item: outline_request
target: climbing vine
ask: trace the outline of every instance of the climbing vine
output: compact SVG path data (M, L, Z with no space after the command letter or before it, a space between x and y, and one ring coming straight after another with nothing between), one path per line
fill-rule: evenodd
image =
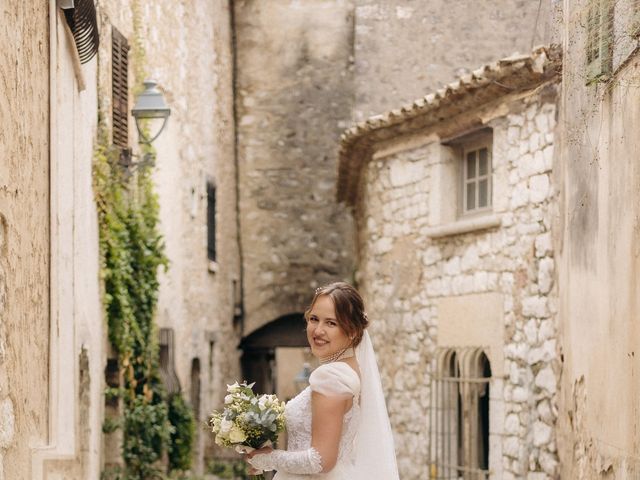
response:
M108 129L101 115L97 146L94 153L94 193L98 212L101 277L103 284L103 301L110 342L117 356L120 382L118 387L108 389L106 396L119 399L121 417L107 420L103 428L105 432L121 429L123 467L104 475L119 480L144 480L161 477L163 455L168 454L170 469L188 469L190 465L192 440L194 433L193 413L178 392L169 398L160 379L157 334L154 318L159 292L158 270L169 267L162 237L159 231L159 207L150 168L140 168L134 174L120 165L121 150L110 145ZM137 1L132 6L134 21L134 36L132 47L134 75L137 82L144 78L144 51L140 36L140 13ZM142 154L155 155L151 145L144 145ZM141 91L139 83L133 91Z
M99 220L101 271L104 284L104 306L108 327L109 339L118 357L120 388L109 390L108 395L119 397L122 407L122 415L115 424L123 431L122 452L124 468L119 479L144 480L157 473L156 464L168 447L173 429L168 418L168 407L158 371L158 350L154 320L159 288L158 269L167 266L162 240L158 230L158 205L149 171L142 170L129 178L119 164L119 152L102 141L97 148L94 163L94 182Z

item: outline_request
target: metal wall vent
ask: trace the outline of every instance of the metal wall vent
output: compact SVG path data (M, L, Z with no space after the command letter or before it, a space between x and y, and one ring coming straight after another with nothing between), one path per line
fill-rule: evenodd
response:
M74 7L64 9L65 16L73 35L81 63L84 64L91 60L97 53L99 45L99 34L97 24L96 9L93 0L75 0Z

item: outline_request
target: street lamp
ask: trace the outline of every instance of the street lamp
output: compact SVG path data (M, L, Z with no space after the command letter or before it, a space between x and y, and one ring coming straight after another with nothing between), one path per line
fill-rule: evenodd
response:
M171 112L170 108L166 104L163 95L157 87L157 83L153 80L147 80L143 82L145 87L144 91L137 96L135 104L131 112L135 119L136 126L139 136L139 143L150 144L161 134L166 125ZM149 139L141 126L141 121L146 119L162 119L163 123L157 133Z
M171 112L164 99L163 95L157 87L157 83L153 80L147 80L143 82L145 87L144 91L136 97L135 104L131 112L135 120L136 127L138 132L138 143L142 145L150 145L161 134L165 127ZM126 170L128 174L137 168L149 166L153 165L155 161L155 155L148 151L141 157L134 155L130 149L123 149L120 155L120 163ZM149 138L145 132L143 120L162 119L162 124L156 134ZM137 161L132 160L139 157Z
M303 365L302 370L296 375L294 379L294 383L297 393L302 392L309 384L309 379L311 372L311 365L306 361Z

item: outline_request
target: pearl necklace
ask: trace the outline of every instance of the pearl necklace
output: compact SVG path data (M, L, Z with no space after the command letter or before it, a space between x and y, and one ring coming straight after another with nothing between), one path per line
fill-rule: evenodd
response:
M349 358L353 357L355 355L353 347L348 347L343 350L324 357L319 357L319 363L324 364L334 362L342 359Z

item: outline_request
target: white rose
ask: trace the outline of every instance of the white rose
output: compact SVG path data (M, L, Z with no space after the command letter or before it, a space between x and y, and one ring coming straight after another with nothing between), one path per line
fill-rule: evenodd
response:
M230 436L229 437L231 442L234 443L240 443L246 440L246 435L241 429L236 426L233 426L230 432Z
M233 426L233 422L228 420L223 419L221 422L220 427L220 431L223 433L227 433L231 430Z
M231 394L227 394L229 395L226 395L224 400L225 404L229 404L233 402L233 396Z

